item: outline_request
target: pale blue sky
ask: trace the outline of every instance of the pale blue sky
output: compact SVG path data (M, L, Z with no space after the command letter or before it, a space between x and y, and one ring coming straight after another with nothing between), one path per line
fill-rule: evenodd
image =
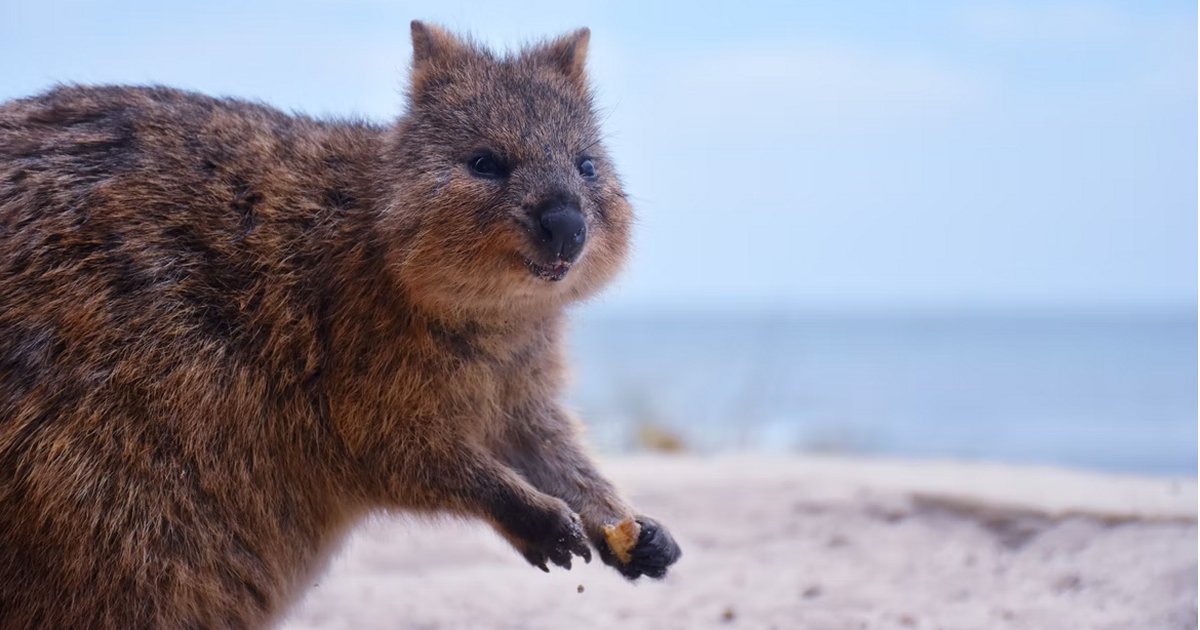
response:
M398 114L409 53L408 22L414 18L436 21L500 47L586 25L593 29L590 63L614 153L640 214L636 254L626 276L602 303L611 308L671 307L932 308L959 307L1187 306L1196 300L1196 6L1190 2L874 2L770 3L537 2L503 3L272 0L264 2L72 2L0 0L0 99L32 94L57 81L160 83L263 100L286 109L386 119Z

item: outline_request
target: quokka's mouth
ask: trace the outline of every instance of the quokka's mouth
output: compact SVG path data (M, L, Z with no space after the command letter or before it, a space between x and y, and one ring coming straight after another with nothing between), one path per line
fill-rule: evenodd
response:
M534 276L540 279L552 282L558 282L565 278L571 267L571 263L560 260L548 265L535 262L525 257L524 261L526 266Z

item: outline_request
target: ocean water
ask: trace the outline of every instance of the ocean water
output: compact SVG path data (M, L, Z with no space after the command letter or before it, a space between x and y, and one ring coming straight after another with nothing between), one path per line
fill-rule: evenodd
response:
M637 449L641 430L650 425L678 437L690 451L707 452L742 449L782 452L824 451L1025 462L1158 474L1196 474L1197 461L1197 342L1195 317L1104 315L1013 316L987 313L957 316L855 316L811 318L796 316L580 316L571 329L575 370L572 401L601 450Z

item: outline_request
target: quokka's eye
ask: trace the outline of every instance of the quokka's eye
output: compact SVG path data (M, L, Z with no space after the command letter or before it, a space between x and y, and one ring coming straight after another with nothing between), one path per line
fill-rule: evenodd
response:
M593 160L585 158L578 163L578 170L581 175L582 176L587 179L594 179L597 175L597 171Z
M508 172L503 163L493 154L489 152L484 152L476 155L469 159L468 166L473 175L481 178L496 179L507 176Z

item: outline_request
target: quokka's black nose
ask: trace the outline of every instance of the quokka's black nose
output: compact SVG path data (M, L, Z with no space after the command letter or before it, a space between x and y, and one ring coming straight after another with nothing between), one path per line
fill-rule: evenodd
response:
M540 226L539 243L548 257L572 263L580 254L586 240L586 222L580 210L574 205L563 204L552 206L544 210L537 219Z

